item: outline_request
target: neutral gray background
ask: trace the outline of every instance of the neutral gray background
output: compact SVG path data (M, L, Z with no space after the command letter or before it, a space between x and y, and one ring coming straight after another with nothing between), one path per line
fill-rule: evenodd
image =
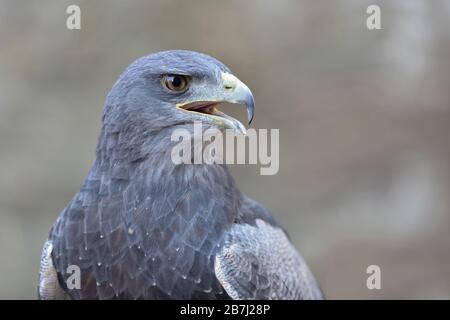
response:
M259 0L235 1L26 1L8 0L0 3L0 298L35 298L40 248L53 221L78 189L93 160L104 97L122 70L137 57L158 50L180 48L205 52L223 61L253 90L257 105L254 128L280 128L280 172L274 176L260 176L258 166L239 166L231 168L242 190L260 201L277 214L304 255L329 298L450 298L450 85L450 0L337 1ZM82 30L73 32L65 28L66 6L79 3L82 11ZM377 3L382 7L382 31L369 31L365 26L367 5ZM371 264L380 265L382 272L382 290L366 289L366 267Z

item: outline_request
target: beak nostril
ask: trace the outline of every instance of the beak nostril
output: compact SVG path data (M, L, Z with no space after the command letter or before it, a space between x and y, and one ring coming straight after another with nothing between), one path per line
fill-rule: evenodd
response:
M230 90L234 89L234 86L232 85L224 85L224 87L226 90Z

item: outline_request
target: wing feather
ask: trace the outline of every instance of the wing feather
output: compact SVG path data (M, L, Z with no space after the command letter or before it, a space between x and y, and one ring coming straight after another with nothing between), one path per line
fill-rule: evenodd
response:
M303 259L291 243L283 230L257 218L254 226L249 224L237 224L231 228L221 249L215 257L215 271L217 278L231 298L236 299L322 299L322 294L312 274Z

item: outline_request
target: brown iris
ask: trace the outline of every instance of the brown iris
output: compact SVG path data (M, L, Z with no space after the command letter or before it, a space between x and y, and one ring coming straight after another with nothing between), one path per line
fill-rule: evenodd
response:
M189 79L187 76L183 75L165 75L163 79L163 85L169 90L176 93L181 93L187 90L189 86Z

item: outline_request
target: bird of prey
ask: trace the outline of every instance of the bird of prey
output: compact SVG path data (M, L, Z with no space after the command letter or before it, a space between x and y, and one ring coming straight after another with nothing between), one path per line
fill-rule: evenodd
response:
M192 130L193 121L201 121L205 128L230 129L240 132L244 126L236 119L219 111L217 106L223 102L245 105L250 123L254 112L254 100L250 89L242 82L221 62L205 54L182 50L170 50L147 55L133 62L121 75L106 98L95 160L79 191L62 212L52 227L42 252L38 292L39 299L319 299L323 297L316 280L282 228L267 209L241 192L237 187L226 166L222 164L175 164L171 159L171 150L174 145L170 134L177 128ZM77 268L79 286L67 285Z

